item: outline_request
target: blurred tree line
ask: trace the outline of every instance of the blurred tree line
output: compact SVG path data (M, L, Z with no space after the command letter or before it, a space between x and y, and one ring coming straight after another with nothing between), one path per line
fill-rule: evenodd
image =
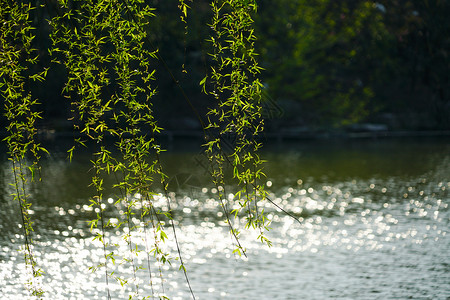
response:
M263 75L271 93L285 108L285 120L297 126L318 126L337 127L349 125L356 122L372 122L386 124L392 129L423 129L450 128L450 85L449 80L450 18L450 1L403 0L376 1L284 0L277 1L261 0L258 20L259 30L258 34L262 65L268 71Z
M391 129L427 130L432 129L450 129L450 86L449 79L450 61L448 56L450 47L450 0L381 0L377 1L349 0L338 1L326 0L260 0L255 22L260 65L265 68L261 77L266 87L264 92L268 129L273 131L291 128L307 130L344 128L356 123L374 123L385 124ZM206 113L206 108L215 105L214 100L202 93L199 83L208 71L210 56L206 41L212 32L208 25L211 19L210 1L198 0L191 1L186 26L181 20L177 0L151 0L147 3L155 9L155 18L148 28L152 45L158 49L165 62L159 61L157 78L158 94L153 105L159 124L168 129L201 129L189 105L184 99L168 70L172 73L200 114ZM29 83L33 94L42 103L43 117L39 126L60 130L70 130L70 103L60 95L67 77L63 66L52 61L48 51L51 45L49 20L59 11L57 0L35 1L45 5L34 10L32 18L35 29L34 47L39 51L39 63L34 68L50 67L45 82Z

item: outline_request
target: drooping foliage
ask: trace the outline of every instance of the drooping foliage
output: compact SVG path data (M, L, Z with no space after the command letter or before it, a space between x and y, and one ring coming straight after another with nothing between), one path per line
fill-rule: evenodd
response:
M286 0L277 1L259 0L254 26L258 37L256 47L261 55L258 60L261 66L267 69L259 76L265 87L264 93L276 100L278 105L285 109L282 117L265 122L268 132L299 127L306 129L322 128L328 130L334 126L340 128L355 122L374 122L388 124L390 129L447 129L449 124L448 69L449 64L447 31L450 25L447 16L450 8L449 1L425 2L419 0L397 1L338 1L322 0L318 1ZM164 57L167 64L200 114L205 114L214 101L198 89L198 85L208 69L212 58L205 53L212 52L210 43L206 42L211 32L207 25L213 16L209 1L201 0L180 2L149 0L148 4L155 8L155 15L147 32L148 37ZM179 98L178 86L160 62L154 67L158 74L158 93L153 96L153 104L160 125L169 130L185 129L186 122L191 129L200 130L200 125L194 120L187 101L165 101ZM37 126L68 131L71 124L65 121L70 112L68 101L61 101L60 91L66 79L65 69L52 64L46 81L41 84L31 84L34 95L42 99L43 120L38 120ZM60 11L56 0L43 1L39 0L35 4L45 3L46 7L31 11L36 37L32 43L40 52L40 60L32 67L37 70L50 66L47 51L51 42L48 38L50 27L47 21ZM3 129L6 122L2 114L0 120ZM188 25L180 20L182 16Z
M162 293L153 289L152 267L156 266L163 277L161 264L173 261L161 246L167 238L165 231L169 222L177 246L179 263L194 298L177 239L177 233L171 210L167 176L164 172L160 155L163 150L155 135L162 130L156 121L152 102L156 92L157 66L162 64L181 90L180 101L190 101L149 36L156 11L143 0L103 1L75 1L59 0L36 7L23 1L2 1L1 19L2 23L1 91L5 104L9 135L6 139L13 168L17 193L14 198L20 204L24 231L25 261L32 271L32 280L41 274L32 252L32 222L28 213L31 202L26 192L30 170L33 179L42 148L34 140L36 120L39 116L37 105L27 86L28 79L45 80L46 69L34 74L28 71L28 65L40 59L32 47L34 33L29 20L31 9L46 9L51 46L47 49L52 60L49 66L63 68L67 77L62 93L70 104L73 127L80 135L67 153L70 160L78 147L88 147L92 152L91 184L92 196L89 203L97 213L97 217L90 221L91 229L103 252L103 260L90 269L104 271L107 297L111 298L109 282L113 278L123 285L131 284L134 291L129 298L155 297L166 298L162 279ZM264 236L268 223L258 205L266 196L261 184L262 162L258 155L261 144L258 138L264 126L261 114L261 84L258 79L260 69L256 61L252 15L256 12L256 1L214 1L211 5L213 18L208 26L212 28L210 43L213 50L211 71L202 82L204 91L211 96L215 104L208 113L206 123L192 105L193 113L199 120L205 133L205 153L213 183L217 186L227 221L236 240L236 252L241 253L245 250L239 243L238 230L232 223L231 216L244 214L247 219L246 228L258 228L261 241L271 244ZM128 248L127 253L121 253L121 245L111 243L106 232L124 227L123 239ZM227 185L240 187L233 199L241 208L230 212L226 204L225 189ZM146 268L152 295L141 295L136 274ZM187 20L189 7L186 1L179 1L178 10L187 35L189 24ZM117 263L128 266L132 270L133 278L127 278L114 271ZM105 189L113 189L118 196L117 202L106 201ZM224 178L224 167L227 163L233 168L233 179L229 182ZM155 197L166 200L166 209L162 211L154 206ZM39 296L43 293L33 281L29 287L33 295ZM133 242L135 236L143 237L145 247L140 247ZM138 256L144 252L147 262L145 266L138 265ZM112 222L108 215L115 210L119 216L118 222ZM105 178L109 176L115 177L115 184L107 187Z
M202 81L204 91L213 96L218 103L218 107L211 109L208 114L209 123L207 129L211 132L218 132L218 135L212 134L206 145L206 150L211 163L211 173L214 182L218 187L220 201L224 203L226 193L224 189L223 165L229 163L234 166L233 175L241 188L235 195L240 207L233 212L237 215L242 209L247 213L247 227L259 228L261 232L259 237L262 241L271 243L262 235L267 222L263 213L258 210L258 202L261 198L265 198L265 192L260 180L263 175L261 168L262 162L257 153L261 145L258 139L264 127L261 110L261 92L262 84L258 79L258 75L261 69L257 63L254 48L255 37L253 27L252 13L256 12L256 1L213 1L211 5L213 12L213 19L210 25L213 31L209 41L213 47L212 59L214 63L209 76ZM240 232L232 229L236 238ZM236 251L243 250L240 244Z
M46 70L35 74L30 73L31 66L36 63L38 56L32 45L33 36L31 23L28 16L33 8L30 4L13 1L1 4L0 11L1 24L0 31L0 89L1 95L4 100L4 106L6 117L9 123L6 128L8 135L5 139L9 150L9 158L12 164L12 171L15 178L13 199L17 202L20 208L24 241L23 251L29 279L28 286L33 296L40 296L42 292L37 279L42 273L33 251L33 222L29 213L32 204L28 191L31 182L40 175L38 163L41 153L47 151L35 141L36 128L35 123L40 116L36 108L38 102L29 91L29 80L44 80Z
M91 221L91 228L96 230L96 238L103 244L105 262L95 268L104 267L106 283L111 274L107 265L115 262L116 245L111 245L105 238L105 230L109 227L118 227L127 226L127 233L124 238L129 246L130 254L122 259L122 263L131 263L135 282L137 267L134 261L141 250L133 245L132 236L136 230L143 230L146 235L153 231L153 247L147 239L144 250L148 255L146 260L150 261L150 253L153 253L157 261L167 261L166 255L158 245L166 236L152 203L154 193L152 185L157 176L164 184L165 176L161 169L158 155L161 149L154 137L154 133L160 131L154 119L150 101L155 91L152 85L155 72L150 63L157 58L155 52L147 50L143 47L147 36L146 28L153 15L152 9L141 1L102 2L76 1L71 8L68 3L61 2L62 13L52 20L52 38L53 44L52 53L65 67L68 73L68 80L64 89L67 98L71 100L75 125L88 139L95 141L97 146L92 159L94 173L92 177L92 183L95 193L90 202L98 211L97 218ZM103 177L113 172L118 180L114 186L120 196L117 202L125 205L122 221L114 224L105 221L104 212L106 205L103 192L105 188ZM143 226L133 225L132 218L137 205L140 209L140 216ZM114 146L111 150L109 144L104 142L106 138L114 139ZM114 275L116 280L123 283L128 280ZM138 296L139 286L135 283L135 292ZM69 156L73 154L75 146L69 150ZM149 285L153 284L149 269ZM137 199L131 195L141 195ZM76 142L85 143L79 138ZM114 153L121 153L117 158Z

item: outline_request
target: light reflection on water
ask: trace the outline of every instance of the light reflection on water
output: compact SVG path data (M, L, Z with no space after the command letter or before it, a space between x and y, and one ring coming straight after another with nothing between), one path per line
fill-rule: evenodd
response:
M265 153L269 163L266 168L271 199L298 218L299 223L277 211L270 203L261 202L272 222L268 236L274 244L270 249L256 241L257 232L243 232L241 242L247 250L248 258L233 255L234 245L215 196L217 191L206 185L204 171L193 169L192 154L167 154L167 169L172 176L173 191L171 195L178 223L177 234L192 286L198 299L446 299L450 296L450 239L448 235L450 174L450 147L444 143L395 145L374 143L366 145L332 148L319 146L284 149ZM32 191L36 197L32 215L36 225L35 250L38 263L46 273L41 279L46 299L106 299L104 271L91 272L88 268L102 261L103 251L92 239L87 220L96 213L88 206L89 190L78 188L88 185L87 166L84 162L68 163L58 158L44 162L44 187ZM5 161L0 169L1 210L0 215L0 297L5 300L26 297L23 256L17 250L22 243L16 204L8 199L10 177ZM164 282L161 286L157 265L152 264L153 287L156 293L165 293L172 299L189 299L189 293L177 261L162 267ZM112 299L125 299L134 292L134 283L124 290L118 283L110 281ZM146 269L137 273L141 296L151 294ZM119 244L122 254L127 255L127 246L119 232L110 231L107 237L110 242ZM132 279L130 267L117 263L113 270L119 275ZM168 227L169 242L163 247L175 258L176 252L171 231ZM145 244L142 233L134 233L132 240L144 250ZM145 268L147 258L142 251L135 260ZM156 204L164 209L167 200L161 196ZM117 217L112 209L107 216L113 220ZM114 202L116 197L112 194L109 202Z

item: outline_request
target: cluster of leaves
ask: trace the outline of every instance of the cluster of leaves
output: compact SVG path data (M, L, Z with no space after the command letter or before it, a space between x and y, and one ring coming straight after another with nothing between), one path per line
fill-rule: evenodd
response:
M95 141L98 149L94 154L92 185L97 193L90 201L98 210L97 219L92 220L91 229L99 228L96 238L103 244L105 262L94 268L105 267L107 284L108 278L114 274L108 271L107 261L115 262L114 248L120 245L110 245L105 239L105 230L109 227L128 226L124 239L129 246L130 254L122 263L130 263L133 270L135 286L135 295L139 297L139 287L136 281L136 272L140 267L136 266L134 258L143 250L147 253L149 284L153 288L150 265L150 253L154 254L155 259L159 262L169 262L168 254L161 249L160 244L167 236L163 229L163 222L160 215L171 218L170 213L159 212L153 207L154 185L155 178L160 178L163 190L167 192L166 177L162 170L159 155L162 150L154 136L161 130L154 118L151 103L156 90L152 87L155 71L152 65L157 58L156 51L150 51L143 47L147 42L147 25L154 15L153 10L142 1L129 1L120 2L112 1L97 3L88 1L72 2L76 8L69 6L67 2L60 1L63 12L52 20L53 31L52 35L53 47L51 51L55 59L64 64L68 73L68 80L64 90L67 97L71 99L75 124L78 130L91 140ZM114 224L105 222L104 212L107 208L102 192L105 188L103 178L111 172L117 177L114 187L121 196L117 202L126 206L121 222ZM132 241L132 235L139 230L143 231L145 242L145 249L139 249ZM136 225L131 221L137 209L139 214L140 225ZM147 239L149 227L153 232L153 242ZM124 283L129 280L113 275L119 282ZM69 150L70 158L76 146ZM114 148L110 149L111 140L114 140ZM113 153L121 153L117 158ZM85 144L79 138L78 143Z
M167 237L164 228L166 221L170 222L178 249L178 258L190 289L189 282L177 240L168 191L168 179L163 171L160 156L162 150L155 136L162 130L156 121L152 104L156 91L154 85L156 66L162 63L175 81L174 77L150 39L150 23L156 15L144 0L102 1L57 0L46 4L54 6L46 11L56 14L48 16L51 65L63 67L68 77L62 93L70 103L74 127L81 135L68 153L71 160L77 147L86 146L92 150L91 184L93 195L90 201L98 216L89 223L103 249L103 261L91 269L104 269L108 298L110 298L109 278L113 278L124 285L131 281L114 271L116 262L129 265L133 272L134 291L130 298L141 297L136 273L144 267L137 265L137 256L144 251L147 256L147 270L153 297L165 298L163 285L159 295L153 290L152 261L156 261L162 278L161 264L172 260L161 246ZM194 112L204 127L207 141L205 147L213 180L219 191L228 222L238 244L236 252L246 251L239 245L238 232L231 223L230 214L246 214L246 228L254 227L260 230L260 240L270 245L263 233L269 223L257 203L267 196L261 183L262 162L257 153L261 146L258 137L264 126L261 109L261 83L257 78L261 69L256 62L252 15L256 10L256 1L213 1L211 7L213 12L211 45L214 50L211 54L214 64L209 75L202 81L204 92L209 86L217 105L208 112L208 125L202 121L198 112ZM9 135L6 139L15 175L16 198L21 208L25 240L25 262L32 268L33 278L41 274L33 256L31 235L33 228L28 212L31 204L26 189L29 180L34 178L41 152L47 152L35 141L36 121L40 115L27 85L30 79L44 81L48 69L35 73L30 72L29 65L35 64L39 58L32 46L34 33L29 21L32 5L19 1L6 1L1 10L0 90L4 99ZM227 163L233 167L233 177L240 189L234 195L239 208L231 212L226 205L224 167ZM112 244L108 238L108 230L125 226L123 240L128 245L129 253L120 253L118 244ZM160 212L154 205L157 188L163 191L168 209ZM181 20L187 33L188 4L183 0L179 4ZM119 196L116 202L105 201L105 189L115 190ZM31 283L32 295L40 296L43 292ZM104 178L115 176L115 183L108 187ZM145 247L139 247L135 241L138 236L143 237ZM121 217L114 223L109 221L111 212Z
M8 1L0 6L0 49L0 91L4 101L5 114L8 121L7 129L8 135L5 139L9 149L9 158L12 163L12 169L14 176L14 184L15 192L13 196L20 206L24 239L24 253L26 266L31 269L31 276L28 285L32 295L40 296L43 292L36 280L43 272L36 263L32 242L33 223L30 217L31 203L27 190L29 183L35 179L39 170L38 163L41 153L47 151L35 141L35 122L41 115L34 109L38 103L30 93L28 83L32 80L43 81L47 70L37 73L30 73L31 65L35 64L38 58L35 50L32 46L33 35L29 14L32 9L31 5L16 1Z
M252 14L256 12L256 1L212 1L213 18L210 26L213 32L209 41L213 49L211 55L213 62L210 73L201 83L205 92L213 96L218 105L210 109L208 113L208 124L206 129L209 133L205 149L210 162L210 172L214 183L217 187L224 212L227 217L229 213L226 202L224 166L229 165L233 166L233 177L241 189L234 194L234 199L238 204L238 208L232 211L237 217L242 210L245 214L246 227L258 228L260 232L259 239L271 245L264 235L268 223L263 211L258 206L258 202L266 197L266 193L260 179L265 176L262 170L262 161L257 153L261 146L258 138L264 127L261 109L261 91L262 85L257 77L261 69L257 64L254 46L255 37L253 29L253 23ZM228 223L237 243L236 252L240 254L244 251L238 240L239 231L233 227L228 218Z

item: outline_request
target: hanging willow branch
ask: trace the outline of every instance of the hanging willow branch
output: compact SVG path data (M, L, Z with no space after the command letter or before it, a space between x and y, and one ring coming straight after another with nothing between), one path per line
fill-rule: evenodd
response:
M211 163L211 173L214 182L218 188L220 197L224 210L228 209L225 205L226 198L224 192L225 181L224 176L224 164L230 164L233 169L233 177L237 182L241 189L234 194L234 199L240 207L231 212L237 216L244 211L246 222L246 228L258 228L260 232L259 239L270 245L270 241L264 236L264 231L269 223L265 216L264 211L258 208L258 202L266 197L266 193L260 179L265 176L262 170L262 161L257 153L262 146L258 139L264 127L261 108L261 89L262 85L257 76L261 69L257 64L254 46L255 37L253 29L253 20L251 14L256 12L256 1L216 1L211 2L213 17L210 26L214 32L209 41L213 48L211 55L214 64L211 68L210 75L204 78L201 83L205 92L213 96L217 102L217 106L209 111L208 116L209 124L207 128L213 135L206 144L206 151ZM230 227L233 234L237 239L240 231ZM243 249L238 243L236 252L241 253ZM210 85L212 90L207 90Z
M157 52L147 50L144 43L148 41L146 27L153 15L153 10L142 1L125 1L110 1L94 4L88 1L80 3L78 9L72 9L61 0L61 4L65 12L53 20L53 51L68 70L69 78L65 88L66 97L72 100L73 113L77 129L100 146L93 161L95 173L92 186L97 190L97 195L92 199L92 203L99 211L98 218L92 221L92 229L99 228L97 237L103 244L105 262L95 268L104 267L107 282L112 273L108 268L108 261L115 262L114 248L105 241L105 232L108 227L128 226L128 233L124 238L130 248L130 256L122 263L129 262L133 270L135 286L134 296L139 297L139 287L136 281L136 271L139 267L135 265L134 259L141 250L132 241L132 236L142 232L144 241L150 285L153 292L153 283L149 253L153 253L159 269L160 277L162 274L161 263L171 262L168 254L163 251L160 245L165 241L166 235L161 217L171 218L170 213L160 212L155 209L153 203L155 176L162 178L163 187L166 192L165 175L162 170L159 154L162 150L154 135L162 130L153 117L152 100L156 90L152 87L155 71L151 66L153 61L157 59ZM103 212L107 205L102 199L103 182L99 179L109 173L122 174L115 178L122 178L112 187L119 190L122 196L119 201L126 206L122 222L111 224L106 222ZM134 225L130 220L135 211L140 211L140 221L142 225ZM189 283L177 241L176 240L181 266ZM125 278L115 277L122 285L129 281ZM108 149L112 144L105 139L113 141L113 149ZM113 157L114 153L120 153L119 157ZM68 150L71 156L74 148ZM132 195L139 195L138 200ZM154 233L151 239L150 230Z
M31 80L43 81L47 70L37 73L31 73L30 66L38 61L36 50L32 48L32 42L34 37L29 19L30 11L34 8L30 5L14 1L10 1L1 5L0 12L1 25L0 30L0 90L4 103L5 112L8 122L6 129L9 135L4 139L8 145L9 158L12 163L12 169L14 176L14 200L18 202L20 208L24 242L24 255L26 267L31 272L31 277L28 283L28 287L32 295L39 297L44 293L36 280L42 274L42 270L37 264L33 249L33 222L30 216L31 202L31 197L28 193L29 183L34 180L39 169L38 162L40 158L40 153L47 151L35 142L35 123L41 114L35 110L39 102L32 97L27 83Z
M209 172L219 193L219 198L236 245L235 253L246 254L239 241L239 226L232 225L232 214L246 218L245 227L260 230L259 240L271 245L264 235L268 222L258 203L267 196L260 179L264 177L258 151L261 147L259 138L264 126L261 109L261 84L258 78L261 69L256 62L252 14L256 13L256 0L226 1L211 1L213 16L210 26L212 35L209 41L213 50L211 54L213 63L210 74L202 81L203 89L215 99L217 105L209 111L207 124L191 102L167 65L148 37L155 11L142 0L71 1L59 0L50 20L52 47L48 49L53 62L64 66L68 78L62 93L71 103L74 127L84 137L76 139L77 144L68 151L71 159L77 145L93 147L91 188L93 192L90 202L98 214L90 223L95 240L99 241L103 250L103 260L91 269L104 271L107 297L111 298L109 278L113 278L123 285L132 284L130 298L143 298L136 273L143 268L137 264L139 252L145 251L147 260L148 284L151 288L151 297L166 298L161 265L172 260L162 247L166 239L165 220L171 224L181 268L184 273L192 298L195 299L177 238L170 201L167 176L164 172L160 155L162 149L155 136L162 130L154 117L152 102L156 91L154 86L156 65L161 63L176 84L202 125L206 140L205 149L209 162ZM25 242L25 262L32 269L33 279L42 273L36 264L32 248L32 222L28 213L31 203L26 189L38 168L39 153L46 150L34 141L37 103L27 90L27 80L44 80L46 71L30 75L28 66L38 60L31 45L34 36L28 20L32 7L12 0L0 7L1 17L0 87L9 124L7 142L15 176L16 198L20 204ZM126 226L123 238L129 251L121 257L118 245L110 243L109 232ZM114 267L120 257L121 264L128 264L132 271L132 280L115 273ZM156 190L161 187L167 203L167 211L159 211L155 206ZM179 0L178 4L185 29L185 39L187 32L188 0ZM162 293L155 292L151 269L153 264L158 266ZM238 209L230 210L225 190L231 185L239 187L234 196L233 208L238 204ZM120 195L115 203L105 201L107 189L112 189ZM229 164L233 169L233 181L225 180L224 169ZM104 179L112 173L117 181L109 187ZM121 219L113 224L109 218L112 213L120 214ZM33 295L42 295L34 282L31 288ZM145 246L138 246L137 237L142 237Z

